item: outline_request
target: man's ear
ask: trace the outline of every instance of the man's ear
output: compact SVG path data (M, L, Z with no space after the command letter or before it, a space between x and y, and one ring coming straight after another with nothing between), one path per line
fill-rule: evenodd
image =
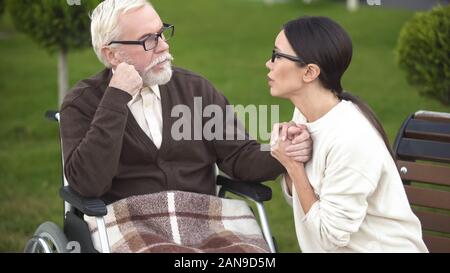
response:
M317 78L319 77L321 71L319 66L315 64L307 64L303 77L303 80L308 83L313 81Z
M110 63L112 67L115 67L119 65L120 63L120 62L117 58L117 54L115 50L114 50L109 47L103 47L101 50L101 51L104 57L105 55L106 60Z

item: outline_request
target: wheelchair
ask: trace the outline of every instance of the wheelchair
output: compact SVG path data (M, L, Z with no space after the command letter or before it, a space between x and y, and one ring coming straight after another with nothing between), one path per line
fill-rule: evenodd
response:
M38 227L32 237L27 243L24 249L24 253L110 253L110 248L104 218L107 213L107 207L103 200L95 198L87 198L83 197L73 190L70 187L62 170L62 184L59 193L64 202L63 230L53 222L45 222ZM258 213L261 230L271 253L275 253L277 249L275 238L271 234L265 209L263 202L271 200L272 196L272 189L260 183L247 183L240 181L236 181L219 174L217 166L215 166L216 175L217 193L218 197L225 198L227 193L231 193L245 199L255 203ZM88 225L84 219L84 215L95 217L97 224L101 250L97 250L94 246ZM59 122L59 112L50 110L45 113L45 117L49 120ZM62 169L64 171L64 162L62 154L62 144L60 140Z

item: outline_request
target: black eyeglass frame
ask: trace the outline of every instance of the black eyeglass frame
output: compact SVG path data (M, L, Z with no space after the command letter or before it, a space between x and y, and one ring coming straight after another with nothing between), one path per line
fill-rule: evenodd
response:
M112 44L120 44L137 45L141 45L144 49L145 51L149 51L157 47L158 45L159 38L160 38L164 41L168 41L170 38L174 36L175 32L175 26L171 24L165 23L163 23L163 27L158 33L150 34L142 39L137 41L118 40L114 40L109 43L108 46ZM145 42L149 39L154 39L156 43L154 47L146 49ZM172 27L172 31L170 37L162 37L163 32Z
M273 64L277 57L282 57L294 62L297 62L304 65L306 64L302 59L296 56L294 56L278 52L275 50L272 51L271 61Z

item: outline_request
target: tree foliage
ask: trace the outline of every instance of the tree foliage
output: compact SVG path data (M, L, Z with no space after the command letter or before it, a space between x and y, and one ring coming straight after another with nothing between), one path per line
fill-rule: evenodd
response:
M90 25L89 12L95 8L101 1L99 0L91 0L73 1L81 4L69 5L70 1L60 0L7 0L8 11L11 15L15 27L20 31L28 35L41 46L51 52L59 50L65 51L84 48L90 45Z

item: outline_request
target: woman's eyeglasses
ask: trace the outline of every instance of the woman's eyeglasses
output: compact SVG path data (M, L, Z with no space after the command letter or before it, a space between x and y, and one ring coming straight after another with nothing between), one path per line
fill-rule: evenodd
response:
M275 59L282 57L292 61L297 62L302 64L306 64L302 59L296 56L294 56L278 52L274 50L272 52L271 62L274 63Z

